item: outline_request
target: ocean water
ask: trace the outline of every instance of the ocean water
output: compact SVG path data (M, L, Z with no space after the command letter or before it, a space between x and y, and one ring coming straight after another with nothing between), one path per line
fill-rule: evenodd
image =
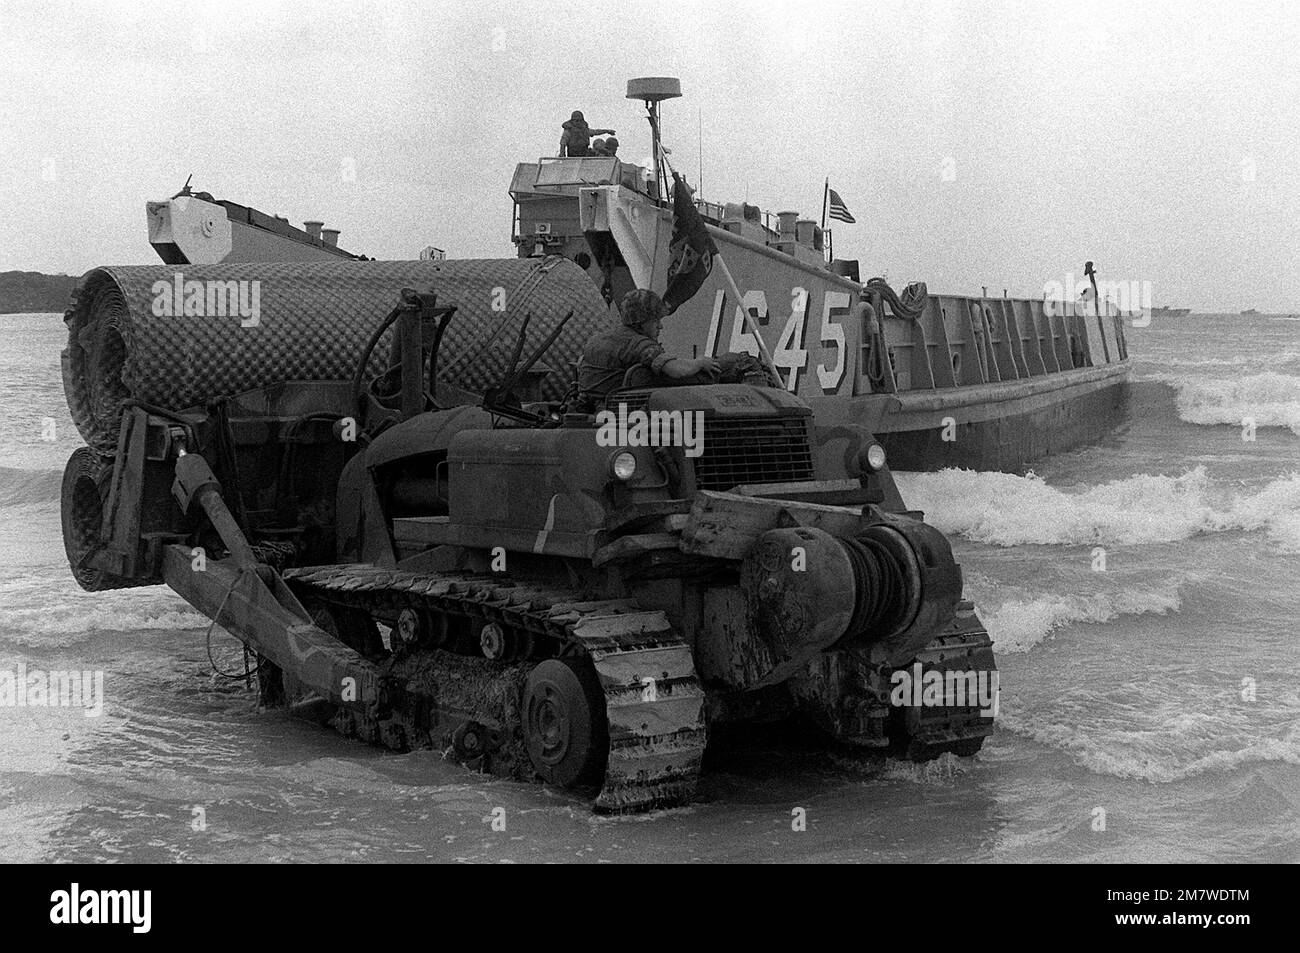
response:
M257 706L244 684L213 676L208 651L224 669L239 668L239 644L219 630L206 639L206 621L164 587L86 594L73 583L62 552L58 500L61 469L80 439L67 415L58 365L65 334L59 315L3 315L0 322L0 670L102 670L103 711L0 706L0 859L103 861L950 861L1300 861L1300 322L1281 318L1195 315L1128 330L1135 381L1131 421L1107 443L1047 460L1026 476L965 472L899 475L905 498L952 537L969 589L995 641L1003 678L999 726L976 758L910 765L758 743L713 764L694 806L632 818L595 818L581 802L546 788L475 775L431 752L389 754Z

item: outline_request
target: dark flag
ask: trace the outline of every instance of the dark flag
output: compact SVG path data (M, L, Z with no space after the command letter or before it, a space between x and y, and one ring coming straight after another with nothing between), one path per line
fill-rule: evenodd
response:
M855 219L849 211L838 193L833 189L828 189L829 193L829 217L847 223L855 223Z
M669 314L691 298L698 290L710 273L717 250L703 220L694 204L691 190L674 170L673 224L667 285L663 298Z

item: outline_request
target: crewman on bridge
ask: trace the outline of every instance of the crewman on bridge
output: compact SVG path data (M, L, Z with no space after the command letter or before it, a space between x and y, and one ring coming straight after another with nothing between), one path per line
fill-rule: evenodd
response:
M621 323L592 337L584 349L579 362L578 388L584 399L599 401L612 390L623 386L627 377L629 386L663 386L675 384L713 383L723 372L723 363L712 357L690 359L670 356L658 340L666 307L659 295L647 289L634 289L626 294L620 303ZM640 375L628 375L633 368L644 368Z
M611 135L615 134L615 129L592 129L587 123L581 111L573 111L570 120L562 124L563 133L560 142L560 156L581 157L590 155L590 140L593 135L607 134Z
M593 140L591 145L590 154L594 156L607 157L617 157L617 150L619 146L619 142L615 136L610 136L607 138Z

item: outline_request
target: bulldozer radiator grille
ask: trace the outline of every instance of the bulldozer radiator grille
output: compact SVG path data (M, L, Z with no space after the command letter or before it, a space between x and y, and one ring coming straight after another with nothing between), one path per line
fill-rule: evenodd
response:
M745 418L705 419L704 453L693 461L697 488L701 490L726 491L743 484L779 483L812 480L814 476L807 418Z

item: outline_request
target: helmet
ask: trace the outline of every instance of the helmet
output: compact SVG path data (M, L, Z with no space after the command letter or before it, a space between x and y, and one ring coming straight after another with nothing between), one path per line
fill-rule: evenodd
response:
M620 305L623 325L635 327L662 317L667 313L667 308L659 295L648 289L634 289L624 296Z
M595 151L604 151L606 140L597 138L591 142L591 148Z
M610 136L604 140L605 148L611 152L616 149L619 145L617 138L613 136Z
M582 112L576 110L572 113L570 121L573 122L580 122L584 121L584 117Z

